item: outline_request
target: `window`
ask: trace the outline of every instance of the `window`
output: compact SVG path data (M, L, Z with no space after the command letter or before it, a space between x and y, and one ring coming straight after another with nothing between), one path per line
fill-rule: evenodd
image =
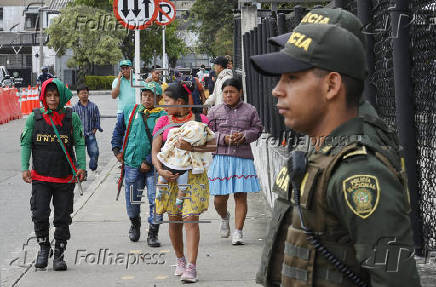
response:
M32 31L38 30L39 26L38 25L38 18L39 18L37 13L26 13L25 20L25 30L34 30Z
M3 7L0 7L0 31L3 31Z

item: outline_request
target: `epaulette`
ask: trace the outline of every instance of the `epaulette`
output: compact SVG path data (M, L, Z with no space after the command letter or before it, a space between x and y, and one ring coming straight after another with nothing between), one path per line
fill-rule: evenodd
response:
M351 150L345 154L344 154L342 158L345 159L360 155L367 155L367 150L365 146L356 146L356 149Z

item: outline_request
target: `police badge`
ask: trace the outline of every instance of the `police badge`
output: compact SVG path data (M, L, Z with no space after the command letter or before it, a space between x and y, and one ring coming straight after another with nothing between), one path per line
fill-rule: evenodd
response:
M375 176L367 175L355 175L346 179L343 183L343 190L345 198L346 203L353 213L359 216L364 219L368 217L376 210L379 200L380 194L380 190L377 178Z

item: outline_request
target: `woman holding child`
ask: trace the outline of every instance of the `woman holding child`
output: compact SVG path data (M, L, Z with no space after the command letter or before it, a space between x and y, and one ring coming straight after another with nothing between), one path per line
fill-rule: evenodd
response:
M208 209L209 197L209 184L206 170L199 174L192 169L186 169L183 171L169 167L162 163L160 153L163 149L164 144L169 138L170 130L174 128L180 128L183 124L193 121L201 122L207 125L209 121L206 116L192 113L191 108L182 106L188 104L191 91L185 84L179 84L168 87L165 91L163 96L168 116L164 116L159 119L153 131L154 137L152 148L152 156L153 164L160 177L164 179L164 184L168 183L168 187L161 187L160 194L156 198L156 214L168 213L169 221L174 221L169 223L169 233L173 248L177 257L177 264L175 272L175 276L181 276L181 280L187 282L197 282L196 264L200 234L198 221L199 215ZM215 138L209 136L207 141L204 145L200 146L192 144L184 140L180 139L174 144L178 149L193 153L197 153L212 152L216 150ZM188 188L184 191L185 195L182 204L180 204L180 196L177 178L186 171ZM184 255L183 226L185 226L186 234L187 255L188 263Z

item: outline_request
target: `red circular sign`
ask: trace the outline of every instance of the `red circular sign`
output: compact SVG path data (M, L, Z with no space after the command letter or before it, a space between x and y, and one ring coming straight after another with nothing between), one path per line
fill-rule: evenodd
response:
M173 2L171 2L168 0L157 0L156 2L157 6L156 10L158 11L158 14L155 19L155 23L160 26L164 26L168 25L174 21L176 16L176 8ZM170 11L166 11L164 10L165 8L170 9Z

